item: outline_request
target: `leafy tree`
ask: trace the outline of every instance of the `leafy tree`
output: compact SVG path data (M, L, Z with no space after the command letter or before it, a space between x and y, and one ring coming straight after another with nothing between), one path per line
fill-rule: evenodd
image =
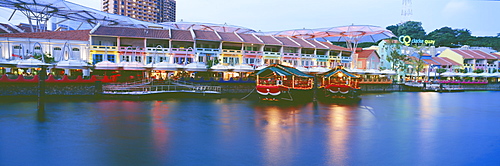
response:
M386 28L386 29L391 31L395 36L400 36L400 33L399 35L397 31L399 27L399 25L391 25L387 27Z
M383 46L383 50L384 48L388 54L387 55L386 59L390 64L391 62L391 69L397 72L400 69L404 69L405 67L404 63L408 61L408 59L407 55L402 54L401 51L402 43L392 42L393 39L389 39L390 42Z
M427 39L437 40L435 45L442 46L452 47L455 46L459 46L467 44L472 37L470 30L466 29L453 29L450 27L442 27L442 28L434 30L427 35Z
M412 21L408 21L398 26L397 33L399 35L408 35L413 38L416 39L423 39L426 37L426 33L423 27L421 22Z

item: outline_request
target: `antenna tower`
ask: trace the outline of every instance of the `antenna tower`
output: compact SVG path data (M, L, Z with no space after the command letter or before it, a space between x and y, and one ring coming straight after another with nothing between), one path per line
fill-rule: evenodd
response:
M403 23L411 20L410 19L410 18L412 14L412 4L411 0L403 0L402 3L402 10L401 14L402 18L401 23Z

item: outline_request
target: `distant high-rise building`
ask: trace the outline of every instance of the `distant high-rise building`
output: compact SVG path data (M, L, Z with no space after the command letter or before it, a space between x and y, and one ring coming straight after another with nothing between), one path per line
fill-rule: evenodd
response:
M102 0L102 11L121 15L128 16L135 19L144 21L157 23L160 22L175 22L176 4L176 0Z

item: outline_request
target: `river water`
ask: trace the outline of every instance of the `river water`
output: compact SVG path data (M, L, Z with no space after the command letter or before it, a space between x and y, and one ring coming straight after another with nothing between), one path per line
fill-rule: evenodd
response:
M33 101L0 102L0 165L180 165L500 165L500 103L498 99L500 92L469 92L447 93L421 92L393 92L395 93L364 94L360 103L299 103L273 104L237 99L192 99L188 98L140 101L109 100L53 101L46 103L46 113L39 117L36 110L37 103Z

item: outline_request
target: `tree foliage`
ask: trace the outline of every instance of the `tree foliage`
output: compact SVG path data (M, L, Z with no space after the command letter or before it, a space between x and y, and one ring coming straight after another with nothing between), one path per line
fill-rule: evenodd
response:
M390 25L385 29L392 31L394 35L399 36L404 35L408 35L412 38L421 39L436 40L435 46L458 47L465 45L480 47L490 47L495 50L500 50L500 33L497 34L497 36L479 37L473 36L470 30L466 29L455 29L446 26L435 30L427 34L424 30L421 22L409 21L402 24Z
M393 32L394 35L399 36L404 35L408 35L413 38L420 39L424 39L426 35L426 33L423 27L421 22L412 21L408 21L406 22L401 24L388 26L389 27L385 28Z

